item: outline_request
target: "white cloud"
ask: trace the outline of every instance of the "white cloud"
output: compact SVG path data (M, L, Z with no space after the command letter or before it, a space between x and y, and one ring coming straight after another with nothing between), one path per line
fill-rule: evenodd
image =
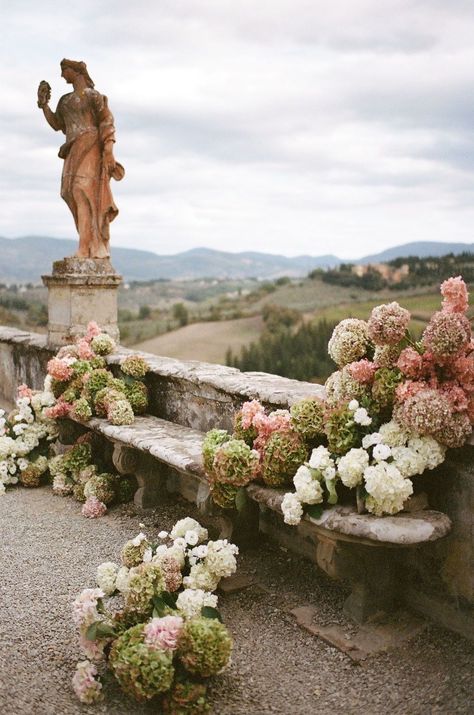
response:
M126 167L126 179L113 189L121 213L112 227L112 243L170 253L200 245L231 250L262 250L288 254L333 252L349 258L408 240L471 240L474 159L471 135L474 8L470 2L431 0L334 0L330 3L307 0L156 0L84 2L67 8L61 2L20 0L0 16L4 41L0 51L0 84L4 100L0 122L0 235L74 236L73 221L59 196L60 161L56 156L61 140L46 124L35 103L37 81L48 78L53 88L53 106L67 88L60 77L59 62L63 56L85 60L98 89L108 95L117 126L116 156Z

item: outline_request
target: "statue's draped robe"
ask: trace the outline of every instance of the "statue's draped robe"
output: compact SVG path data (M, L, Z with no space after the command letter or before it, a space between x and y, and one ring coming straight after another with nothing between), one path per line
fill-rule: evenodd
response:
M60 98L55 114L56 126L66 134L66 141L59 150L59 156L64 159L61 187L61 195L72 212L79 235L79 248L78 255L85 257L104 258L110 256L109 243L109 223L119 214L110 190L110 178L103 164L103 147L107 140L114 140L114 119L108 107L107 97L89 87L82 93L71 92Z

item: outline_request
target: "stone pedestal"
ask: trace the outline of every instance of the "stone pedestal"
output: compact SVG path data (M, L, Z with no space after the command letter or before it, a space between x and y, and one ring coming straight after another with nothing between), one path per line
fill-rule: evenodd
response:
M70 257L54 262L52 275L42 276L43 283L48 287L48 343L50 347L57 348L72 341L76 335L84 333L90 321L94 321L106 332L118 342L119 336L117 302L117 290L123 278L114 271L109 259L98 259Z

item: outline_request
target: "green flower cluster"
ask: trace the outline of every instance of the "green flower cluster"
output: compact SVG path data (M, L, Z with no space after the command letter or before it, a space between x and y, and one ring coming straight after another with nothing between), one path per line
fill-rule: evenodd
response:
M308 454L308 449L304 441L299 434L293 431L285 432L274 432L270 437L265 447L262 465L262 477L265 484L272 487L282 487L290 484L299 466L306 461Z
M148 364L144 358L139 355L130 355L121 361L120 366L123 373L137 379L143 378L149 370Z
M148 647L144 642L144 624L139 624L129 629L114 641L109 656L109 664L123 691L133 697L140 702L144 702L170 689L174 680L173 652Z
M177 676L170 690L163 695L161 704L164 715L206 715L210 710L210 706L206 698L207 687L206 684L197 680L193 681L184 676Z
M91 477L85 484L83 493L86 499L92 497L96 497L101 502L106 505L110 505L115 499L115 491L114 487L115 483L115 479L112 474L103 473Z
M235 487L241 487L246 485L254 479L259 469L259 456L257 452L253 450L242 440L234 439L230 439L217 448L212 465L211 480L216 481L222 484L229 484Z
M134 568L130 575L126 597L126 607L144 615L151 615L153 608L153 599L167 589L162 569L158 564L149 562L147 563L142 563Z
M317 398L308 398L295 403L290 410L292 426L301 436L304 439L311 442L324 436L324 402Z
M129 568L135 567L142 563L144 554L147 549L150 548L150 543L145 538L137 544L134 543L135 540L130 540L125 543L121 553L121 558L123 565Z
M179 638L178 651L179 658L186 670L195 675L203 677L209 677L217 674L228 664L233 646L232 639L226 627L216 619L197 617L186 622Z
M233 435L236 439L240 439L244 441L248 446L252 447L254 440L258 437L258 432L256 428L252 425L246 429L242 425L242 412L240 409L236 414L234 418L234 430Z
M202 452L204 467L208 474L212 473L214 459L216 451L223 444L231 439L230 435L225 430L213 429L207 433L204 439L202 447Z

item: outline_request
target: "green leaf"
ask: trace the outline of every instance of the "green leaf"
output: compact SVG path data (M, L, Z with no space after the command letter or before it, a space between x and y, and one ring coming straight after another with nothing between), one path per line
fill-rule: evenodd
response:
M166 605L173 609L177 608L176 607L177 595L173 594L169 592L163 592L161 596L161 597Z
M240 488L237 492L235 498L235 506L238 512L242 512L246 505L247 505L248 499L247 493L245 488Z
M86 639L91 641L95 641L97 637L97 628L100 622L93 622L87 629L85 635Z
M163 597L159 596L155 596L153 599L153 607L154 605L153 613L153 617L161 617L166 615L167 609L167 605Z
M98 637L116 637L117 634L113 627L103 622L99 622L97 626L96 633Z
M206 618L215 619L221 622L222 622L222 617L219 611L216 609L212 607L208 606L204 606L201 610L201 616L205 617Z
M315 504L311 505L305 505L305 513L307 513L311 518L318 519L320 518L323 512L323 506L320 504Z

